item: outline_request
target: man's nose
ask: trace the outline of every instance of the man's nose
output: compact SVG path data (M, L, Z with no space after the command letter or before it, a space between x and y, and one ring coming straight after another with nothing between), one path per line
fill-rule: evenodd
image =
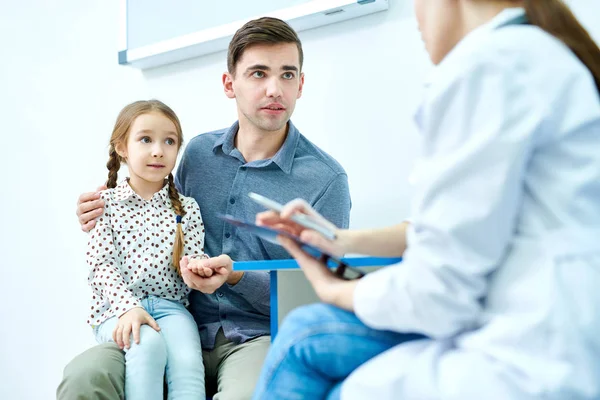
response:
M281 96L282 94L281 85L278 79L274 78L273 79L269 79L267 83L266 92L267 97L272 97L276 98Z

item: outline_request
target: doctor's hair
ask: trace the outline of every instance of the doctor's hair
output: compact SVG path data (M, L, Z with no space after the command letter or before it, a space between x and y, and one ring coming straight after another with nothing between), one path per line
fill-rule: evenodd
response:
M273 44L292 43L296 44L299 54L299 69L302 70L303 60L303 52L301 42L297 34L289 24L282 20L270 17L263 17L258 19L252 20L243 25L234 35L228 47L227 62L228 72L235 77L236 68L237 64L242 57L245 50L254 45L261 44Z
M165 104L158 100L152 99L137 101L129 104L122 109L118 116L113 129L109 145L109 159L106 165L108 171L108 178L105 185L109 188L113 188L117 187L118 172L122 163L126 163L126 159L120 156L117 151L117 147L125 150L131 127L138 116L153 112L159 113L170 120L175 125L177 136L177 148L180 149L183 142L183 137L181 125L177 116L173 110ZM177 218L176 229L176 235L173 250L173 265L177 272L180 273L179 261L182 257L185 240L180 222L181 218ZM178 192L175 186L172 173L170 173L168 178L169 190L169 197L174 210L177 216L182 217L186 214L181 203Z
M537 26L562 41L579 59L590 71L595 81L597 88L600 94L600 49L583 26L580 23L566 4L561 0L524 0L523 3L529 22L533 25Z

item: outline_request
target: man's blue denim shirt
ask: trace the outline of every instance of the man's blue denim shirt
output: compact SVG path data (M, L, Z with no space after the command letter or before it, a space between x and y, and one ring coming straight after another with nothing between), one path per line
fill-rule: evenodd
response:
M283 204L295 198L304 198L319 212L339 227L348 228L351 203L347 175L339 163L304 137L289 121L287 136L281 148L272 158L247 163L240 152L235 148L234 139L238 129L237 122L227 129L202 134L192 139L186 147L176 174L176 184L182 194L195 198L199 205L205 227L205 251L209 256L228 255L235 261L282 259L290 258L289 254L280 246L267 242L243 230L239 230L216 217L218 213L228 214L240 219L254 222L256 214L265 209L248 198L247 194L252 191L268 197ZM222 327L226 338L238 344L249 339L270 334L270 286L268 272L246 272L238 283L233 286L226 284L211 295L195 291L190 294L190 310L198 325L203 348L212 350L218 329Z

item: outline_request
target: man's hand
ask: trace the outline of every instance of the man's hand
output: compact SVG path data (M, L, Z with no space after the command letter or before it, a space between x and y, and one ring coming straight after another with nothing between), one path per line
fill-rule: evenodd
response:
M191 260L187 257L183 257L180 263L182 277L185 283L191 288L207 294L212 294L224 284L229 279L232 274L232 261L228 255L221 255L220 256L207 259L193 259Z
M140 344L140 326L146 324L150 326L158 332L160 331L160 328L156 321L150 316L144 308L140 307L135 307L119 317L118 322L113 332L113 339L118 346L122 349L130 349L130 337L133 332L133 337L136 344Z
M80 195L77 204L77 209L76 213L80 222L82 230L87 233L96 225L96 218L102 215L104 206L104 201L100 199L100 195L99 192L108 188L105 186L101 186L94 192L90 192Z

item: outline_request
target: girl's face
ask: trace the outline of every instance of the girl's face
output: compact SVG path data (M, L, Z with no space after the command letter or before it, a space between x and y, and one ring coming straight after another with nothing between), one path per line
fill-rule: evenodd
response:
M415 0L415 11L422 38L425 44L426 49L433 63L438 65L444 58L454 47L464 35L462 31L462 17L460 8L461 4L460 0Z
M175 124L160 112L150 112L138 116L131 125L128 135L126 146L116 146L118 154L125 158L130 172L130 184L137 189L157 191L163 186L165 178L171 173L175 166L180 142Z

